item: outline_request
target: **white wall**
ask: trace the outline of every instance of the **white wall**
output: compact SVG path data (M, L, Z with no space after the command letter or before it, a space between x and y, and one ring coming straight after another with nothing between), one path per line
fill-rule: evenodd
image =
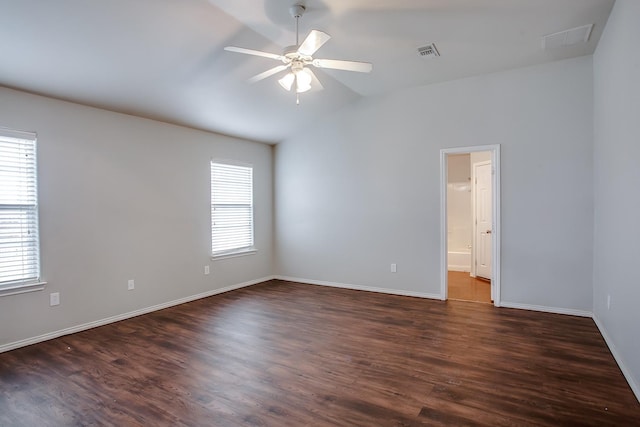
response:
M472 227L471 178L471 171L470 154L462 154L460 155L451 155L447 156L448 163L447 168L448 173L447 194L448 238L448 251L469 252L472 241ZM470 264L465 268L470 269Z
M439 153L440 148L492 144L502 144L502 299L507 302L588 311L592 309L592 250L593 244L592 151L592 58L586 57L423 87L386 96L366 99L323 120L276 147L277 274L281 276L439 295L440 258ZM397 263L398 273L390 273L389 263Z
M0 126L38 132L41 253L43 279L49 282L46 291L0 297L0 346L139 309L270 276L272 271L272 148L267 145L245 141L0 88ZM210 262L210 161L211 157L235 159L254 164L256 236L257 255ZM61 306L49 307L50 292L60 292ZM127 291L127 279L135 279L136 290ZM209 263L212 273L206 277L202 270Z
M477 151L479 152L474 152L470 153L470 162L472 166L475 163L489 161L491 161L491 152L489 151Z
M640 258L640 56L638 46L640 39L640 3L636 0L617 0L614 7L594 57L595 181L594 316L640 400L640 314L638 307L640 300L640 286L636 264ZM607 307L607 295L611 298L610 310Z

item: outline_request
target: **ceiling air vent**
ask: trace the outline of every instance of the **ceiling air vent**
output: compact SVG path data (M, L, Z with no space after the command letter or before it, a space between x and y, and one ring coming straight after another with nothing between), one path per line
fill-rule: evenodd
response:
M419 53L421 57L428 58L432 58L439 57L440 55L434 43L432 43L418 48L418 53Z
M554 49L587 42L590 36L593 26L593 24L583 26L574 28L549 35L543 36L542 41L543 45L543 49Z

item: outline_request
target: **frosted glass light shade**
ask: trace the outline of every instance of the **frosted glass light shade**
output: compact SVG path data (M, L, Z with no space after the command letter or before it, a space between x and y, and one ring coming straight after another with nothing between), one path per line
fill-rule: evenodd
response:
M311 84L312 78L310 74L307 69L302 69L296 73L296 87L297 93L302 93L307 91L311 89Z
M288 73L282 78L277 82L286 90L290 92L295 81L296 93L302 93L311 90L312 77L310 72L305 68L297 71L293 71Z
M279 83L285 90L290 91L292 87L295 77L294 73L290 72L291 73L288 73L282 78L278 80Z

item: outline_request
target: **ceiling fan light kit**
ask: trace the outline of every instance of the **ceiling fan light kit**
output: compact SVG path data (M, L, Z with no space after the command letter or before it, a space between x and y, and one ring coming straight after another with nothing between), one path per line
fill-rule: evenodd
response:
M306 9L304 5L297 4L290 7L290 13L296 22L296 44L285 48L281 55L233 46L224 47L228 51L264 57L280 61L284 64L270 69L249 79L249 83L254 83L286 70L290 71L277 81L285 90L290 91L295 88L296 98L298 105L299 101L298 94L313 90L320 90L324 88L309 66L322 68L369 73L372 69L372 64L364 62L323 59L314 59L312 55L331 38L328 34L318 30L312 30L300 45L299 40L299 19L304 13Z
M302 67L297 67L291 66L292 71L288 73L278 81L283 88L288 91L291 91L294 81L295 83L296 93L301 93L309 91L311 88L311 84L312 80L311 71Z

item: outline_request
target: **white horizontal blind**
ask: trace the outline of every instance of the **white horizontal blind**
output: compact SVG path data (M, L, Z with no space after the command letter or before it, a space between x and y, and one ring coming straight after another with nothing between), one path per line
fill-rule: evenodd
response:
M31 133L13 131L0 129L0 287L39 281L40 274L39 253L37 186L36 167L36 135Z
M211 162L211 183L212 255L222 255L252 249L254 244L253 221L253 181L252 176L253 168L249 166L241 166L223 163Z

